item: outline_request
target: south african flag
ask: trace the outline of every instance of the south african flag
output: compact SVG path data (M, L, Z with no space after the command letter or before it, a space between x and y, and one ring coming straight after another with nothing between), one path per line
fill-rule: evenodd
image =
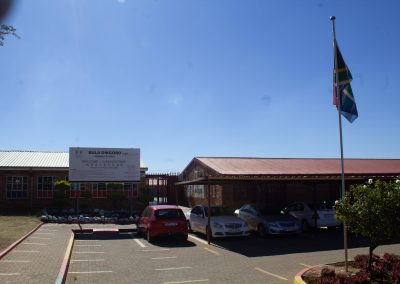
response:
M336 68L334 68L334 90L333 103L338 109L345 118L351 123L358 117L357 109L353 93L351 87L350 83L352 80L352 76L350 71L345 63L338 46L336 42L335 47L335 55L337 58L338 82L340 98L336 93L336 77L335 79L336 72Z

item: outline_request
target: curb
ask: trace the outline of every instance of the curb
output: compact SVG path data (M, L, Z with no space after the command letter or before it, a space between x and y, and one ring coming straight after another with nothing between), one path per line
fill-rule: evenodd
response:
M66 280L66 277L69 265L71 255L74 242L74 233L71 233L70 239L68 244L67 249L65 253L64 258L57 277L55 283L56 284L64 284Z
M297 284L307 284L304 280L303 282L302 275L304 274L310 270L311 270L322 265L319 264L317 265L315 265L311 267L306 268L297 273L294 278L294 282L292 283Z
M40 223L39 225L24 236L18 240L13 243L0 253L0 260L5 256L13 249L23 241L31 235L43 225L45 223Z

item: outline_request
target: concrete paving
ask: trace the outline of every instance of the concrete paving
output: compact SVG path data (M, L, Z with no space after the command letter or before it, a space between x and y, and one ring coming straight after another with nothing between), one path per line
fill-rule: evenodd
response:
M60 268L71 233L71 225L48 224L44 224L35 232L16 247L0 261L0 283L54 283Z
M214 240L212 245L208 246L204 235L191 234L188 241L164 239L151 243L131 232L118 233L109 229L109 234L76 234L72 250L69 268L67 272L66 283L72 284L85 283L144 283L148 284L157 283L169 284L192 283L291 283L295 274L302 269L317 264L343 261L342 231L324 231L315 236L311 234L304 234L294 237L273 237L262 239L254 235L244 239L231 238ZM0 261L0 283L55 283L67 248L72 229L79 229L78 225L45 224L20 244ZM368 252L366 241L350 235L349 242L349 253L350 259L357 254ZM87 224L82 228L113 229L133 229L133 225ZM400 244L395 242L378 248L375 253L381 254L385 252L400 254Z
M79 229L79 226L75 224L62 224L48 223L43 225L36 231L17 246L0 261L0 283L55 283L63 261L68 244L71 235L72 229ZM83 224L82 228L95 228L99 229L106 228L132 228L132 225L95 224Z

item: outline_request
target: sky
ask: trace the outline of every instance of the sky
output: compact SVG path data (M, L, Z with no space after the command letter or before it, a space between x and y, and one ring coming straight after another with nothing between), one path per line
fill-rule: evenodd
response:
M15 26L20 39L8 36L0 50L0 150L68 151L69 147L140 148L142 160L152 173L181 172L193 157L340 158L338 114L332 103L332 79L333 59L331 14L336 16L336 35L343 57L353 76L352 87L360 116L351 124L343 119L344 158L400 158L400 67L399 0L355 0L320 1L296 0L41 0L19 0L2 23Z

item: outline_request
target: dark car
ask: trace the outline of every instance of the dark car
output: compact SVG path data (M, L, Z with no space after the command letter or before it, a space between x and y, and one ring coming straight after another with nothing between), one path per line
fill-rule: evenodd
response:
M153 241L155 237L168 236L179 236L186 240L187 240L188 236L188 232L187 223L185 216L183 212L178 206L170 205L150 205L145 208L142 214L138 219L137 224L137 231L139 235L144 234L149 242Z

